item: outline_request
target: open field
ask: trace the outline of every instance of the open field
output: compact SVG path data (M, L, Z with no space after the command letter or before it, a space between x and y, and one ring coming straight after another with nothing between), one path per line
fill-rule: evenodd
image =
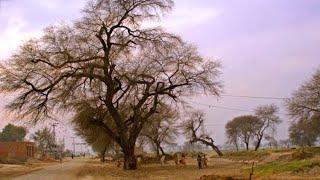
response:
M161 168L160 163L143 164L137 170L131 171L126 171L121 168L116 167L116 163L111 161L103 163L96 159L83 158L69 159L64 160L62 164L58 163L38 163L22 165L0 165L0 179L42 179L80 179L85 180L106 179L110 180L143 179L160 180L164 179L183 180L194 180L199 179L203 180L222 179L249 179L252 163L254 163L253 174L253 179L320 179L320 148L305 148L307 149L273 150L245 151L235 152L225 152L224 157L218 157L212 152L205 152L210 157L207 168L199 170L195 158L190 156L186 158L187 165L175 165L173 160L167 162L166 166Z
M30 173L35 171L40 170L44 167L48 165L48 164L41 163L37 163L37 164L16 165L8 164L0 164L0 179L4 179L13 178L13 177L22 175ZM51 162L50 164L52 164Z
M211 158L207 168L205 169L198 170L195 158L187 158L187 166L178 165L180 166L175 165L173 161L168 162L165 167L160 167L160 164L143 164L142 167L135 171L125 171L120 168L117 168L115 163L113 162L102 163L97 160L91 160L87 162L87 164L80 168L76 176L82 179L109 179L113 180L128 179L152 179L156 180L165 179L189 180L200 179L218 179L212 176L218 177L238 179L249 179L252 163L255 163L253 170L253 179L320 179L320 157L317 149L307 149L304 151L312 152L313 156L305 159L302 157L306 154L301 152L301 150L267 150L253 151L229 152L225 154L225 157L221 158L214 156Z
M240 171L243 168L249 167L248 165L241 163L235 163L229 160L221 158L216 158L209 161L208 168L199 170L196 163L196 159L187 159L187 166L179 165L180 166L175 165L173 161L169 161L164 168L159 165L161 164L146 164L137 170L133 171L125 171L120 168L116 167L115 163L110 162L106 163L101 163L97 160L93 160L79 170L78 174L77 174L79 178L92 179L108 179L112 180L121 179L153 179L157 180L172 179L178 180L197 179L204 175L213 174L224 176L231 176L235 177L242 178L244 173Z

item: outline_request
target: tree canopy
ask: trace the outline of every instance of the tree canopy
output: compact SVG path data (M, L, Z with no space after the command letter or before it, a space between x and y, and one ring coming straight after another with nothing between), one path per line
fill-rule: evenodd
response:
M250 142L253 138L255 134L256 128L257 130L259 123L260 125L260 121L256 116L250 115L246 115L242 116L236 117L230 121L225 125L226 135L227 138L229 142L230 142L238 147L238 141L243 142L246 146L247 151L249 148Z
M225 127L226 131L226 135L229 143L234 144L238 147L238 139L243 142L246 146L247 151L249 149L250 141L253 140L256 151L260 147L261 143L266 132L273 133L276 131L276 125L281 122L279 116L277 115L278 111L278 107L274 105L265 105L263 106L258 106L255 110L255 115L250 115L240 116L235 118L227 123Z
M320 138L320 113L316 113L311 117L309 119L301 118L296 122L293 122L289 128L289 139L292 144L302 147L309 147L314 146L316 141L319 136Z
M175 143L175 141L178 135L178 125L177 120L179 117L177 111L176 111L171 107L166 105L159 108L158 113L154 114L151 118L153 119L147 123L146 123L145 127L142 131L141 136L143 136L147 138L149 142L155 150L157 156L161 156L159 151L161 151L162 155L166 155L165 154L163 147L165 145L169 145Z
M258 123L256 128L254 132L255 132L255 138L256 142L255 146L255 150L259 150L258 149L260 146L262 139L267 131L271 132L269 133L274 133L276 130L276 125L280 123L281 123L281 121L278 115L279 108L275 105L271 104L272 105L268 105L258 106L255 110L255 116L259 119L259 123Z
M12 124L8 123L3 129L1 133L0 131L0 141L23 141L24 137L25 137L27 132L26 128L25 128L21 126L16 126Z
M311 116L315 113L320 113L320 68L318 68L311 78L300 86L297 90L292 93L291 98L290 98L285 101L286 103L287 108L291 116L298 119L304 116Z
M56 144L54 136L53 134L48 127L45 127L45 128L37 130L32 136L32 138L35 142L38 148L43 151L45 152L49 151L53 151L57 146L57 142Z
M99 109L99 116L94 117L96 121L112 139L120 145L124 154L124 169L136 169L136 162L134 156L134 148L136 140L144 125L157 110L159 103L164 101L179 102L184 95L191 95L200 91L208 92L218 96L221 89L221 84L219 80L220 68L220 63L211 59L205 59L199 53L196 47L184 41L178 36L168 32L159 27L143 28L142 23L159 18L173 8L173 0L137 0L133 1L123 0L95 0L88 3L83 12L83 17L71 24L52 25L46 28L42 37L38 39L33 39L25 43L4 63L0 67L0 92L15 94L16 98L7 105L10 110L14 111L23 117L27 117L36 123L44 117L53 117L57 111L75 111L78 104L89 103L92 108ZM106 116L110 117L112 127L103 121Z
M199 111L192 111L190 114L190 115L182 124L183 131L186 137L189 141L191 143L195 143L199 142L207 146L209 146L215 151L216 151L219 156L222 156L223 154L217 146L216 146L212 137L210 137L210 134L206 131L204 122L205 122L204 118L204 114L203 112L198 110Z

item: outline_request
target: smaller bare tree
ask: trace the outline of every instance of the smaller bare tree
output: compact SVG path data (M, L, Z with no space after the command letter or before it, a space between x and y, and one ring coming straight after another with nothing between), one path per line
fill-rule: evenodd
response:
M291 98L285 100L286 106L290 114L293 118L308 117L312 116L315 113L320 113L320 68L318 68L311 78L303 84L300 87L300 88L293 92Z
M270 135L266 135L265 138L266 141L268 141L268 144L271 149L272 147L277 148L278 146L278 141L273 137L275 136Z
M178 132L178 124L177 126L178 113L175 111L169 106L160 106L159 109L158 113L154 114L151 118L152 120L146 123L146 124L140 136L145 137L146 137L149 142L155 150L156 153L158 157L160 156L160 152L158 151L161 151L162 155L166 155L165 154L163 147L164 144L169 145L175 143L175 139L177 138Z
M215 151L216 151L219 156L222 156L223 154L215 144L213 138L210 137L209 133L207 133L204 127L204 113L200 111L195 111L193 112L192 112L189 118L185 121L184 121L182 125L184 134L186 135L187 139L189 139L190 143L193 143L200 142L205 145L208 146L209 146Z
M236 117L227 123L225 127L226 131L226 136L228 140L228 142L230 142L234 143L238 139L245 144L246 148L246 150L249 150L250 141L253 137L260 121L259 120L256 116L248 115L243 115L245 116L240 116Z
M266 131L273 133L276 131L276 125L282 122L277 114L279 109L276 105L271 104L273 105L266 105L257 107L255 111L255 116L259 119L259 123L256 129L255 130L255 138L256 142L255 149L256 151L260 147L261 141Z
M76 113L72 121L73 126L74 124L74 129L77 135L81 137L90 145L91 145L93 150L100 153L102 162L105 162L105 155L107 151L111 146L115 144L113 141L104 130L103 128L96 123L95 119L99 116L100 112L96 109L91 107L89 103L78 104L76 111Z
M292 144L303 147L307 147L306 146L310 147L314 146L316 142L318 137L320 137L320 132L319 128L320 124L320 113L316 113L311 117L307 119L303 118L301 118L296 122L292 123L290 127L289 128L289 138Z

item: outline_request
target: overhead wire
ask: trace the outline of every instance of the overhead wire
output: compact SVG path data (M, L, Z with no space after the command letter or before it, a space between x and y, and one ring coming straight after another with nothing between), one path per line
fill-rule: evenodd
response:
M219 106L208 104L201 103L188 100L185 100L185 102L187 102L200 105L209 107L210 108L215 108L229 110L239 111L246 112L254 112L256 111L250 110L241 109L237 108L227 107ZM289 115L284 113L279 113L279 114L284 115Z

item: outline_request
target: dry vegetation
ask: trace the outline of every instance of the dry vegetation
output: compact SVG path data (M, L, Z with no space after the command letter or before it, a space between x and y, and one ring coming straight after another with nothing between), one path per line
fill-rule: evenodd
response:
M112 180L127 179L152 179L157 180L164 179L187 180L201 179L201 180L224 179L248 179L252 162L255 162L253 178L256 179L320 179L320 149L315 148L299 150L267 150L255 151L227 152L223 158L219 158L215 156L211 156L208 168L204 169L198 170L195 158L187 158L187 166L176 166L172 160L168 162L165 167L160 167L160 164L143 164L142 167L135 171L126 171L121 168L117 168L115 163L113 162L102 163L97 160L91 160L77 172L77 176L81 179L108 179ZM309 156L311 152L313 156Z
M53 161L51 162L39 162L22 164L16 165L18 164L0 164L0 178L1 180L5 179L9 179L14 177L19 176L43 169L46 165L47 166L59 163L57 161Z
M168 162L165 167L160 167L160 164L146 164L142 165L142 167L135 171L126 171L120 168L116 167L115 163L111 162L103 163L98 162L98 160L93 160L79 170L78 174L77 174L79 178L89 179L94 177L94 179L131 179L156 179L154 180L167 179L183 180L192 179L198 179L204 175L213 174L226 177L229 176L241 178L243 173L239 170L249 166L243 163L233 162L232 161L220 158L212 158L208 164L208 168L199 170L196 163L196 160L188 158L186 166L180 165L176 166L172 160Z
M0 164L0 179L7 179L11 178L15 176L23 175L34 171L42 169L43 165L39 164L30 164L24 165Z

